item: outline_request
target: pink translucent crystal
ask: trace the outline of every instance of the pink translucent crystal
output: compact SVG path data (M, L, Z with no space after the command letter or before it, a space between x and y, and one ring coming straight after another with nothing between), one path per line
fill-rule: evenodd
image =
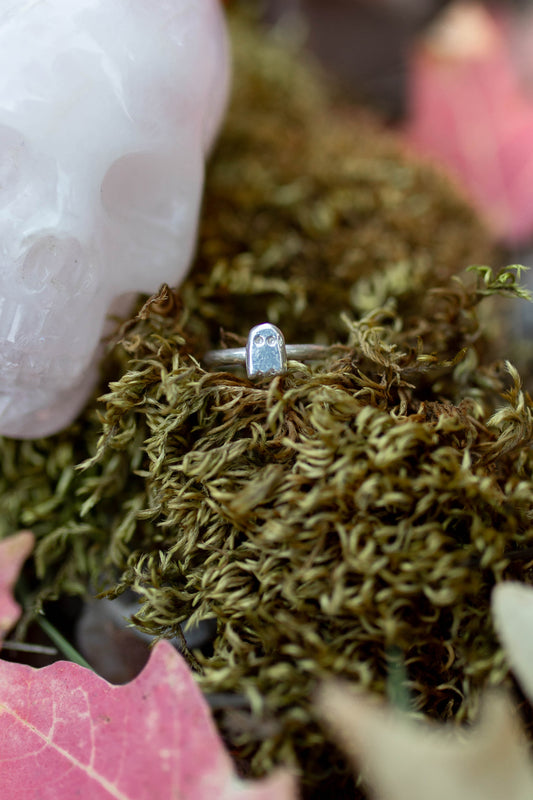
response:
M206 158L224 113L229 81L229 54L220 0L3 0L0 9L0 434L20 437L47 435L65 426L79 411L95 382L98 345L107 314L132 292L155 292L163 281L176 285L188 269L194 249Z

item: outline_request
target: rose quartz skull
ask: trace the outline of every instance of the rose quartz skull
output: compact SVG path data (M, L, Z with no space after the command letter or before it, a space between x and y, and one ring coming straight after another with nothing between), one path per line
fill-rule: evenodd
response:
M0 434L30 438L51 433L66 425L78 413L95 381L98 344L109 308L132 292L155 292L163 281L176 285L187 271L194 249L206 157L223 116L229 81L229 56L220 0L3 0L0 9Z

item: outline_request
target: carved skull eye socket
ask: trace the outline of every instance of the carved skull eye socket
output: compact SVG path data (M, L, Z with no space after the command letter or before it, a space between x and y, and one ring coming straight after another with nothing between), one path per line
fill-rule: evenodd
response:
M259 334L254 337L254 345L260 347L264 346L265 342L265 339L263 335Z

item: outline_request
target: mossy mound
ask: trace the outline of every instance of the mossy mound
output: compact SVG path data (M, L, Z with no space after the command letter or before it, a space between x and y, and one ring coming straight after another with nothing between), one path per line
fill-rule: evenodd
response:
M487 294L520 294L512 270L495 276L483 269L469 287L450 276L489 253L485 233L445 179L401 153L394 141L364 116L330 110L320 82L288 53L240 21L235 24L237 88L227 126L210 169L197 258L190 277L177 294L165 288L125 327L108 360L105 397L63 434L34 442L0 441L0 537L20 527L32 527L38 537L36 603L66 593L85 593L89 584L115 592L131 586L144 598L136 623L155 634L173 635L184 620L215 616L219 630L210 656L199 656L201 685L209 692L236 695L249 702L249 709L222 708L219 721L243 766L258 774L283 761L305 773L310 793L328 771L345 770L314 718L310 696L317 680L333 672L383 693L395 659L407 669L407 686L418 709L439 718L471 718L482 686L503 681L506 670L493 636L488 610L491 586L504 577L530 578L524 571L532 541L532 410L515 370L491 363L477 317L478 302ZM266 319L279 323L289 342L322 341L332 346L327 359L311 367L293 364L286 376L255 384L236 374L207 372L198 363L206 348L218 345L221 327L228 342L246 335L251 326Z
M135 541L119 589L130 585L145 599L136 621L151 633L176 634L180 623L215 617L219 627L212 656L201 658L200 684L208 692L245 696L252 710L237 733L231 708L220 718L234 748L254 772L262 773L281 761L302 769L310 783L318 782L332 760L312 711L311 698L318 679L335 673L383 694L393 660L400 652L415 708L437 718L472 719L481 688L502 681L506 671L491 628L490 591L497 580L524 575L533 541L532 405L512 367L481 367L472 349L469 356L456 349L458 341L466 345L478 332L474 306L482 294L456 284L452 291L430 294L422 309L422 319L433 320L408 329L393 311L383 308L352 324L346 348L333 350L321 368L294 365L286 376L261 384L227 373L207 373L187 356L187 336L171 319L153 315L136 323L125 342L135 361L106 397L104 432L94 464L117 456L143 431L146 489L139 516L155 525L156 536ZM506 383L505 406L493 413Z
M497 581L511 577L530 581L533 483L533 405L512 366L479 362L474 344L478 338L477 303L488 293L520 294L512 270L495 277L485 269L476 289L454 280L450 289L430 292L423 303L418 326L407 326L390 306L347 324L346 342L313 368L293 363L288 374L259 384L229 373L207 373L189 356L192 344L180 322L179 307L168 290L148 304L126 332L121 345L129 366L106 394L102 433L94 456L81 474L72 468L77 456L74 435L94 438L98 421L50 441L2 444L3 464L20 476L2 498L6 512L33 526L38 535L37 565L44 580L42 591L84 591L88 575L112 586L111 595L132 586L144 601L135 622L150 633L176 636L181 623L215 616L219 628L211 656L196 655L201 671L197 679L208 693L231 698L219 714L221 726L244 767L259 775L281 761L304 773L310 796L332 770L344 768L313 716L312 693L319 679L338 674L374 691L385 693L396 661L405 667L407 688L417 709L436 718L472 719L481 689L504 680L507 672L490 621L490 591ZM24 492L36 502L21 512L19 501ZM247 701L237 712L232 697ZM111 567L124 570L114 580Z

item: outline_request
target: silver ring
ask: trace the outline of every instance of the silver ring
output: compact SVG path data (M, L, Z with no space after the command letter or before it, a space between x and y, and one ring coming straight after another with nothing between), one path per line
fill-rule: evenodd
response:
M288 360L306 361L324 357L328 353L328 348L320 345L306 344L286 345L284 337L280 329L271 323L262 323L252 328L248 336L246 347L208 351L204 356L204 363L209 367L222 367L240 365L245 366L249 378L268 376L281 375L286 373Z

